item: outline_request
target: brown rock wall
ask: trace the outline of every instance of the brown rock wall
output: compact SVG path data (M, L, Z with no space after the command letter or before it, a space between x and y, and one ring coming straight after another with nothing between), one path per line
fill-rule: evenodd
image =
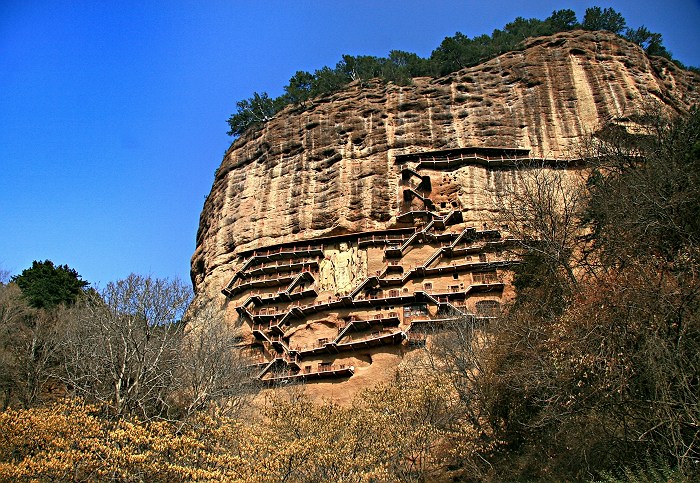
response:
M413 86L403 87L375 83L368 87L355 84L342 92L315 101L305 108L288 107L259 131L248 133L233 143L223 161L203 210L193 262L193 281L197 289L215 270L224 268L238 252L285 241L311 238L330 234L386 228L394 225L398 190L393 155L409 152L471 146L498 146L528 148L537 157L564 157L573 155L580 140L609 120L623 118L651 101L660 101L669 109L684 109L698 98L692 84L698 79L663 59L650 59L636 46L603 32L572 32L531 40L524 50L507 53L484 64L439 79L417 78ZM465 206L476 206L476 201L463 194Z
M497 303L510 296L508 263L497 246L486 246L497 195L505 188L519 183L512 171L468 163L450 168L409 163L405 166L419 170L419 176L404 181L397 155L469 147L527 148L533 158L576 158L579 143L609 120L629 121L628 117L653 102L669 111L682 112L698 101L699 76L681 70L663 58L648 59L638 47L605 32L570 32L531 40L521 51L510 52L483 64L439 79L417 78L411 86L375 83L350 85L346 90L314 101L303 107L287 107L259 130L247 133L232 144L217 172L201 216L196 250L192 258L192 279L199 300L214 298L229 322L241 321L246 342L269 361L285 356L285 371L315 371L325 363L354 372L350 378L314 382L309 391L341 401L371 382L388 379L406 353L415 319L442 317L440 301L420 294L441 293L467 313L479 313L479 303ZM363 351L342 348L306 354L295 367L288 359L301 347L319 347L338 336L337 345L373 334L390 334L400 331L404 338ZM421 193L432 201L433 219L447 220L454 209L461 215L449 225L427 229L428 220L406 219L406 212L427 209L418 197L406 197L407 187L419 192L420 177L430 178L431 190ZM414 231L425 234L399 256L391 255L392 243L359 245L363 236L402 227L404 240ZM355 316L365 321L398 312L396 325L377 325L347 337L339 336L343 327ZM247 266L255 249L285 250L293 241L298 246L322 243L321 252L257 258ZM340 252L352 253L352 287L365 287L351 296L341 288ZM302 256L314 260L307 268L276 269L271 264L296 261ZM473 228L480 230L471 249L457 236ZM369 304L369 298L405 296L407 301ZM283 277L297 275L309 270L309 281L295 285ZM411 315L410 305L425 305L423 314ZM485 260L492 265L479 267L468 265ZM422 274L414 271L422 266L433 271ZM445 244L454 243L453 251L444 251ZM301 290L295 300L289 290ZM409 274L401 283L393 281ZM235 287L225 296L220 292Z

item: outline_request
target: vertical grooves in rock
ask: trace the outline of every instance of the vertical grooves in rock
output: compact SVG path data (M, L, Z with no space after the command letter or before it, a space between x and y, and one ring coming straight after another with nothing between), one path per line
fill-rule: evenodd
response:
M654 100L667 110L680 111L698 101L698 75L683 71L664 59L648 59L641 49L608 33L574 31L530 40L525 48L439 79L417 78L411 86L385 85L379 82L354 83L342 92L308 102L306 106L289 106L258 131L250 131L235 141L221 164L202 212L192 264L193 283L198 292L218 292L236 254L257 247L339 233L357 233L369 228L392 228L401 195L394 155L406 153L471 146L527 148L533 156L566 157L577 143L611 119L627 116ZM478 168L472 167L452 174L467 220L477 221L486 208L477 205L484 189L495 190L509 179L505 174L487 174Z

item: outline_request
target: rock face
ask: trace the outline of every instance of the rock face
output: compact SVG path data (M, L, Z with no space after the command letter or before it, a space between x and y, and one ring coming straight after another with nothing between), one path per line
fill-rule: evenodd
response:
M443 78L417 78L411 86L353 84L345 90L302 107L288 107L258 131L247 133L232 144L219 169L202 213L192 265L192 280L198 299L215 298L228 320L242 325L250 351L261 358L260 377L269 381L294 378L311 382L329 398L388 376L411 348L409 342L420 343L420 322L441 317L447 310L487 317L508 293L508 261L503 254L507 235L490 225L495 197L504 186L518 182L502 159L533 157L554 161L575 158L579 142L610 120L629 121L627 117L652 103L679 113L698 101L699 78L663 59L646 57L641 49L608 33L578 31L533 39L522 49Z

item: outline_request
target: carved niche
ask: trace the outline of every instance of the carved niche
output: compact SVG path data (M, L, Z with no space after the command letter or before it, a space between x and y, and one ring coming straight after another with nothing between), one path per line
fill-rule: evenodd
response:
M359 249L350 242L340 242L335 247L324 250L324 258L321 262L319 268L319 288L321 292L329 291L334 293L339 296L347 295L361 282L367 277L367 254L366 250Z

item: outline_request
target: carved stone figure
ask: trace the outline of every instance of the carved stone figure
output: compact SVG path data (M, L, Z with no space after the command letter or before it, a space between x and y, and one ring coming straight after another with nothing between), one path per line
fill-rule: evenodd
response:
M366 250L359 250L347 242L340 242L337 249L329 249L324 251L324 259L320 262L319 267L318 286L320 291L331 291L340 296L348 295L356 285L367 277L367 255Z
M336 293L339 295L347 295L352 289L352 284L355 274L355 253L354 249L351 249L346 242L341 242L339 245L339 250L332 258L334 269Z
M319 287L320 291L330 291L335 289L334 269L332 261L327 256L320 262L319 269Z
M367 257L367 250L356 250L356 264L355 285L359 282L367 278L367 266L368 262Z

